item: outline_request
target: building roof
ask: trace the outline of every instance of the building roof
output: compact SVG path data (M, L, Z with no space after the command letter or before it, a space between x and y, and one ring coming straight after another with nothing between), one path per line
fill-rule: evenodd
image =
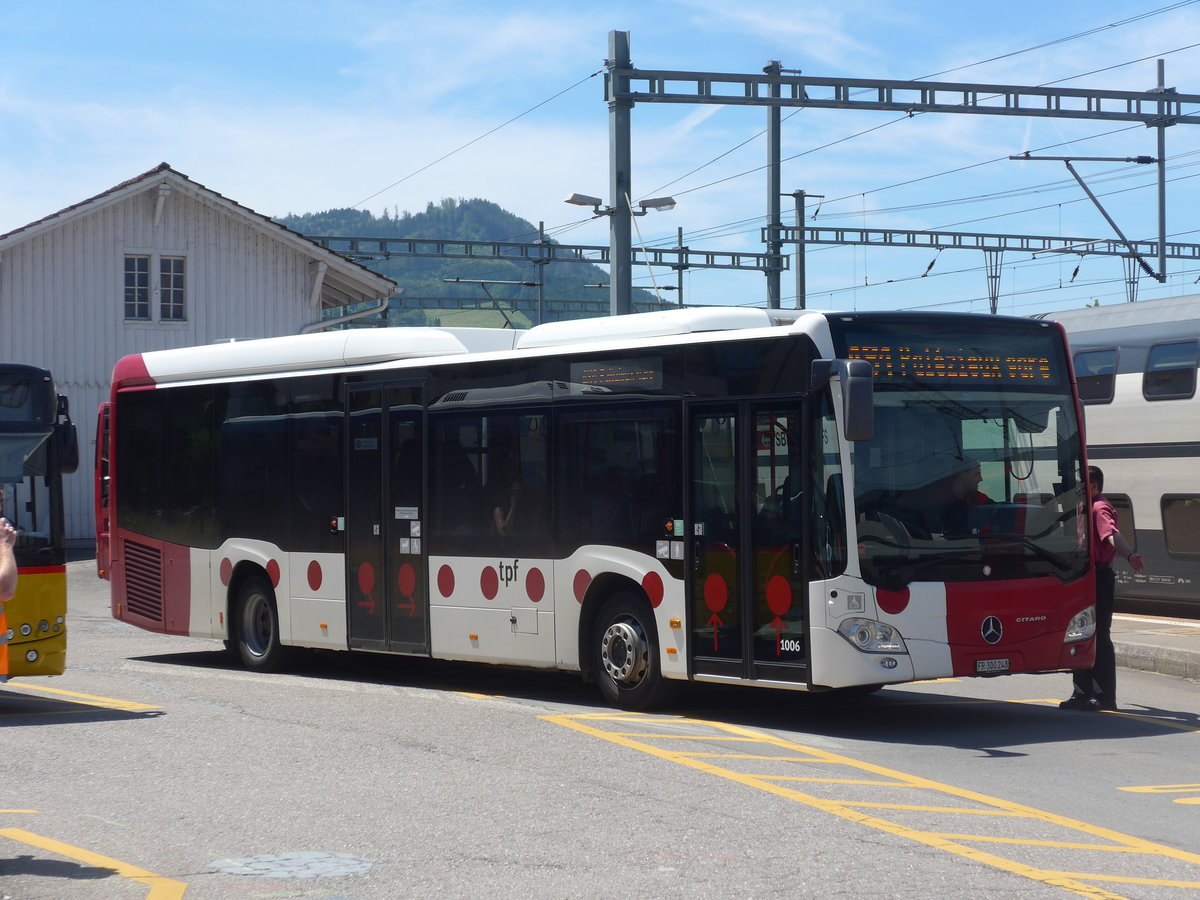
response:
M161 184L166 184L242 217L277 240L293 246L317 262L327 265L322 285L321 308L333 308L368 301L384 300L395 291L394 281L323 247L299 233L195 181L163 162L152 169L98 194L0 236L0 251L135 194Z

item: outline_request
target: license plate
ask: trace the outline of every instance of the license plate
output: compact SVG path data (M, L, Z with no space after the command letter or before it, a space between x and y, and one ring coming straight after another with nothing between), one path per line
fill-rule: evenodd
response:
M976 665L977 674L989 673L1006 672L1010 670L1010 661L1006 658L1001 659L985 659L977 660Z

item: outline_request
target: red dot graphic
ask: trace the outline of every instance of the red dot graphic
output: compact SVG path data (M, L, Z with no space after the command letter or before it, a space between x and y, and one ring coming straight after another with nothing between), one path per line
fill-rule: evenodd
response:
M536 603L541 601L544 597L546 584L544 576L539 568L531 568L526 575L525 584L527 595L532 602Z
M403 596L411 598L416 588L416 573L412 565L408 563L404 563L400 568L397 579L397 585L400 592Z
M480 576L480 587L483 594L486 599L491 600L495 598L498 592L499 584L499 577L495 568L488 566L483 569Z
M437 577L437 583L439 592L444 598L448 598L453 594L455 586L455 577L452 568L448 565L444 565L440 567Z
M314 560L310 562L307 571L307 578L310 589L313 591L319 590L323 580L323 575L320 563Z
M768 606L771 612L780 617L784 616L792 606L793 595L791 585L784 576L776 575L769 580L766 590L766 597Z
M277 561L272 559L267 563L266 572L273 587L278 587L280 582L280 567Z
M728 587L723 576L712 572L705 581L703 591L706 605L712 612L719 613L725 608L728 602Z
M357 575L359 590L364 594L369 594L373 591L375 584L375 572L373 566L368 562L363 562L359 567Z
M664 587L661 576L655 572L649 572L642 578L642 587L651 603L652 608L658 608L662 601L664 596Z
M220 578L223 585L227 586L230 584L233 568L230 558L223 558L220 564Z
M587 589L590 584L591 578L590 574L584 570L580 570L575 575L573 581L573 591L576 598L579 603L583 602Z
M910 601L910 592L907 587L897 591L877 588L876 597L879 607L885 612L892 615L897 615L906 609Z

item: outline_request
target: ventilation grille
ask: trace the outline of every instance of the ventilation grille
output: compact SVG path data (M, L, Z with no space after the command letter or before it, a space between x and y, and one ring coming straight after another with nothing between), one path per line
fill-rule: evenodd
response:
M158 623L163 622L163 604L161 550L127 541L124 545L126 596L127 608L129 612Z

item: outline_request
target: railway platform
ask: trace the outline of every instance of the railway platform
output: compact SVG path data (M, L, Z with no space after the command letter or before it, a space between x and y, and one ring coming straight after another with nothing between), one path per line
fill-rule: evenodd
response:
M1160 617L1135 614L1118 613L1114 617L1112 631L1117 664L1121 668L1142 670L1200 681L1200 620Z

